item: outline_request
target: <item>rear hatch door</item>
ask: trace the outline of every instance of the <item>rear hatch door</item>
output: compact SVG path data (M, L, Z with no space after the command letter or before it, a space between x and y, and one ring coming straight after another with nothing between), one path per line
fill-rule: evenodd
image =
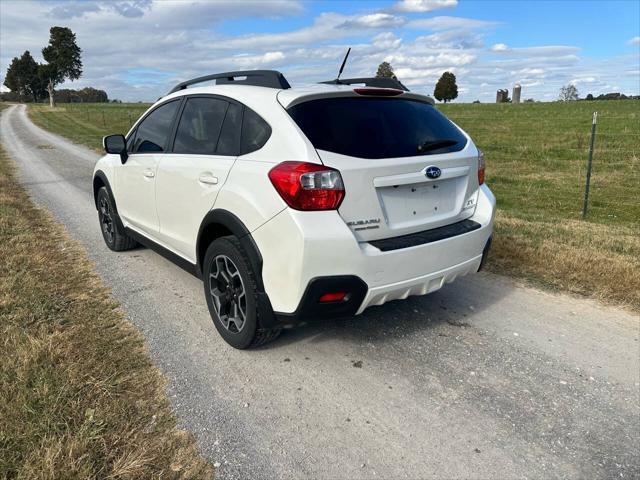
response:
M346 194L338 212L360 241L370 241L408 234L448 225L466 219L474 213L477 196L477 150L466 134L435 109L431 103L414 97L342 96L338 97L318 98L289 107L289 113L314 146L323 164L340 170L345 186Z

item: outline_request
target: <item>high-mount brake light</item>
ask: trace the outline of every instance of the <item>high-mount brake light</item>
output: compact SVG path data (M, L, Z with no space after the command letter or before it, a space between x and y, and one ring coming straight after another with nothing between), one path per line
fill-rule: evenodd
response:
M485 160L484 153L480 150L478 148L478 169L477 173L478 177L478 184L481 185L485 182Z
M344 185L339 171L319 164L291 161L285 161L275 166L268 174L273 185L285 202L292 208L305 211L334 210L338 208L345 195Z
M396 89L392 88L372 88L366 87L368 88L354 88L354 92L360 95L371 96L397 96L403 94L403 90Z

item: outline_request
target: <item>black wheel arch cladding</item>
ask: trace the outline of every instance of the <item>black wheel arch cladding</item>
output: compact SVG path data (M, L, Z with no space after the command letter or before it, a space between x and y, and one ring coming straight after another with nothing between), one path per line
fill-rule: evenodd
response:
M114 196L109 182L105 174L99 169L94 175L92 183L93 187L94 203L96 210L98 210L98 194L99 190L103 187L106 189L114 210L114 218L117 223L118 227L124 232L125 228L119 216L116 200Z
M255 273L260 291L264 291L264 287L262 281L262 266L263 262L262 257L254 240L249 231L242 221L232 213L223 209L215 209L208 212L205 216L200 226L197 238L197 269L201 274L204 270L203 263L205 254L209 244L218 237L229 235L233 235L239 240L242 247L248 256Z

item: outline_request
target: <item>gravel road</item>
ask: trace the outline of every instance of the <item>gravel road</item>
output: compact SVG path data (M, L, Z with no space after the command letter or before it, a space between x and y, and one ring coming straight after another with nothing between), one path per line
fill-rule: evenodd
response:
M23 105L4 110L1 120L1 142L19 166L21 178L36 202L51 212L85 248L130 319L146 336L151 356L168 378L168 393L181 425L195 435L205 455L216 465L217 478L640 478L640 319L636 315L587 300L537 291L500 276L483 273L460 279L436 293L369 309L361 316L285 332L276 343L255 351L236 351L222 342L209 318L200 282L150 250L140 249L117 255L103 245L91 196L91 176L97 154L44 131L30 123Z

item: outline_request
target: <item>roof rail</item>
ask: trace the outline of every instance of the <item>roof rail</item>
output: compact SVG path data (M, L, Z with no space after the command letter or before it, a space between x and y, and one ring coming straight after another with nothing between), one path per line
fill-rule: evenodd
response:
M181 83L175 86L169 93L170 94L187 88L188 86L213 80L216 80L216 84L232 84L258 86L281 89L292 88L282 73L274 70L250 70L248 71L235 71L208 75L192 79ZM245 77L239 80L238 77Z
M410 90L395 78L385 77L364 77L362 78L338 79L320 82L320 83L327 84L344 85L363 84L368 87L389 88L394 88L408 91Z

